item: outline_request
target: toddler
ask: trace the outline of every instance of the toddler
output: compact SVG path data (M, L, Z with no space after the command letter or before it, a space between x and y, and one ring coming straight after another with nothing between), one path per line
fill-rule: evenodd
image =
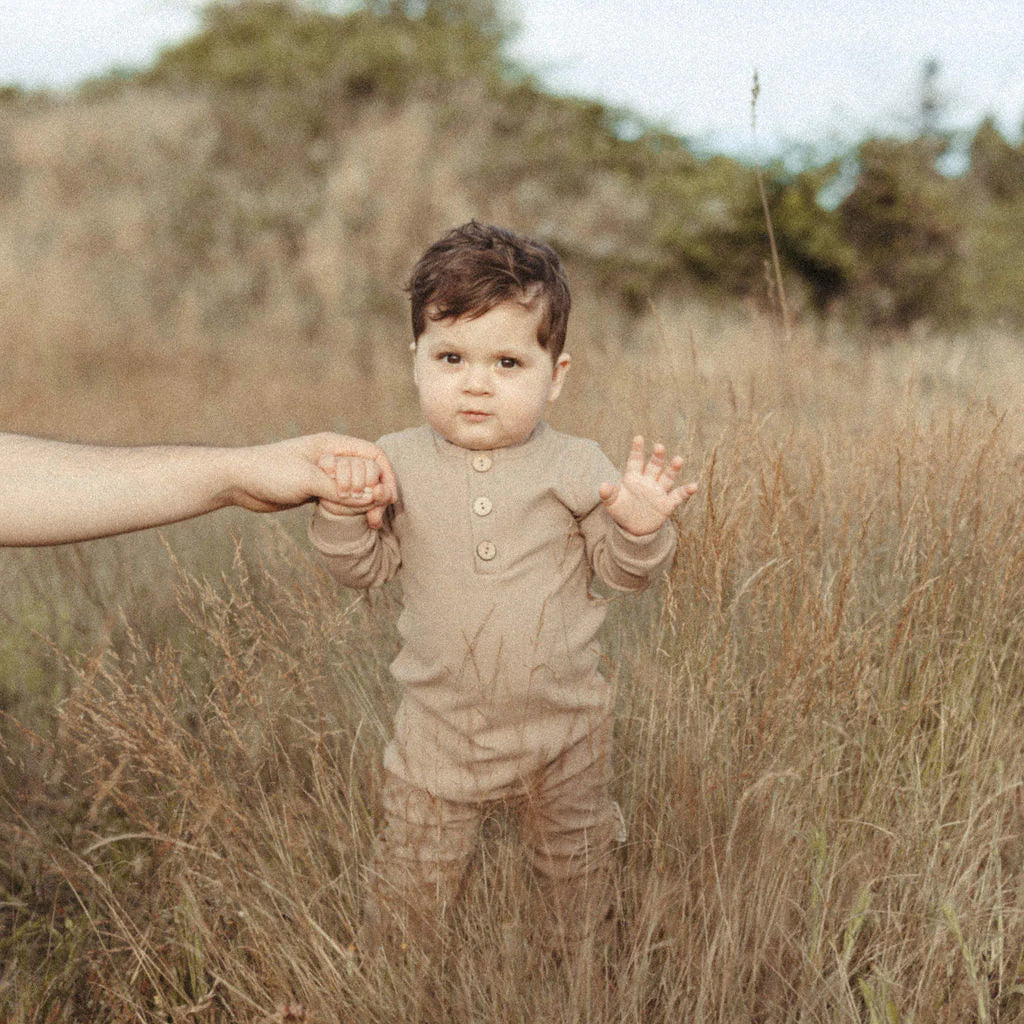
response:
M384 834L370 875L363 927L356 944L365 948L403 941L431 949L440 939L439 925L458 894L487 804L513 802L519 811L523 843L543 891L542 935L553 948L572 949L597 931L610 912L612 851L622 818L611 796L612 692L599 672L597 636L606 604L591 592L592 576L616 590L639 591L670 564L676 539L669 517L697 488L674 485L683 460L666 461L660 444L645 463L643 439L635 438L621 478L595 442L558 433L544 422L545 408L559 396L571 361L563 349L570 304L568 283L557 255L545 245L474 221L450 232L423 254L411 277L413 372L425 424L378 440L398 478L398 495L379 530L366 524L380 470L366 459L337 459L338 500L321 501L311 524L311 539L333 576L350 588L376 587L397 575L404 597L398 628L404 645L391 667L403 695L384 755Z

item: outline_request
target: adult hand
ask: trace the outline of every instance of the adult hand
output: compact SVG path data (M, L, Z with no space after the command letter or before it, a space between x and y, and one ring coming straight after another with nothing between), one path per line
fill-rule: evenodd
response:
M374 498L376 508L367 520L376 529L382 521L386 505L397 498L397 481L387 457L376 445L361 439L332 433L319 433L256 447L237 450L239 472L238 483L226 492L224 504L233 504L258 512L276 511L298 505L313 499L337 500L344 496L331 470L339 457L353 457L375 463L379 470L379 479L375 481Z
M317 466L321 457L353 455L372 460L380 467L379 501L370 525L381 525L385 505L398 497L395 476L383 452L369 442L333 433L320 433L255 447L227 448L181 445L128 447L85 445L0 433L0 546L49 545L80 541L170 524L234 504L256 512L277 511L320 498L335 499L338 493L334 477Z

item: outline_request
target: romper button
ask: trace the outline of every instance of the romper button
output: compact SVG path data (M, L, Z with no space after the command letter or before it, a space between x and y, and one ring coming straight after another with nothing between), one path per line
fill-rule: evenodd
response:
M473 510L475 514L482 517L488 515L492 510L492 503L490 499L484 496L482 496L475 499L473 503Z
M478 555L482 560L487 561L493 560L496 555L496 548L493 542L484 540L479 543L476 550Z
M475 471L482 472L486 472L492 467L492 458L488 455L483 453L479 453L473 456L471 463Z

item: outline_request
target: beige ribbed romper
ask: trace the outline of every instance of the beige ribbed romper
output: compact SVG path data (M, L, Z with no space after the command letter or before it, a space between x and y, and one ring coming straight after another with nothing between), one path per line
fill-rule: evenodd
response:
M404 597L398 628L404 645L390 669L403 690L393 738L384 752L386 825L381 853L371 875L364 938L376 944L396 925L415 941L426 941L458 891L487 802L514 799L520 806L523 841L541 882L556 941L590 930L607 909L609 855L617 829L618 812L608 790L611 774L611 688L599 673L597 635L607 603L590 590L593 575L615 590L640 591L670 563L676 538L671 519L657 533L637 538L618 528L599 501L598 486L621 475L594 442L558 433L542 422L524 444L490 451L472 451L450 444L425 425L379 439L395 470L400 493L381 531L370 530L364 516L334 516L317 509L310 535L330 572L344 585L358 589L379 586L397 574Z

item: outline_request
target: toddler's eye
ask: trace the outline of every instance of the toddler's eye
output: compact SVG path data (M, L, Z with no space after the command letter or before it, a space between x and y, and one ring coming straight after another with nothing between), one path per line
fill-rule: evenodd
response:
M499 365L504 369L511 369L519 365L519 360L512 357L502 357L499 361Z
M456 365L460 362L461 358L457 353L447 352L440 355L440 360L450 365Z

